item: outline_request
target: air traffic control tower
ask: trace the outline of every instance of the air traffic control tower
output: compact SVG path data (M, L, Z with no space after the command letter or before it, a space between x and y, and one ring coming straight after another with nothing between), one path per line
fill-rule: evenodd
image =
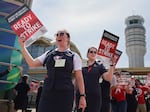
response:
M132 15L134 16L130 16L125 19L126 28L125 29L126 46L126 52L128 56L129 62L129 68L144 67L144 56L146 52L146 44L145 37L146 39L145 34L145 29L143 25L144 21L144 18L140 16L136 15Z

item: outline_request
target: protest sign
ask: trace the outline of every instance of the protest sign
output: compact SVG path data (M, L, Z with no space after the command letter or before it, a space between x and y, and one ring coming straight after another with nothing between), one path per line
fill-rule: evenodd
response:
M150 73L148 73L146 77L146 85L150 87Z
M13 13L6 17L6 20L10 25L12 29L16 34L16 35L24 41L26 47L30 46L33 42L34 42L42 35L47 32L47 30L36 16L29 8L28 6L24 5L23 6L19 8L14 12Z
M110 58L112 58L114 55L116 51L116 48L118 43L119 37L105 30L104 30L101 41L100 42L98 50L98 55L97 59L101 61L107 69L108 68L109 68L111 63Z
M118 79L118 85L128 85L131 81L131 76L129 72L125 71L121 71L120 74L121 74L119 78Z
M122 53L123 52L117 49L116 50L114 56L115 65L116 65Z

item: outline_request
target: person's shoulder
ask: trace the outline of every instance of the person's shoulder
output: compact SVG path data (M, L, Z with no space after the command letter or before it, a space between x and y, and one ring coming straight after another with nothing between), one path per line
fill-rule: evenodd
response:
M46 56L53 54L56 52L56 49L53 49L46 51Z
M71 56L77 55L77 53L69 49L66 51L66 55Z

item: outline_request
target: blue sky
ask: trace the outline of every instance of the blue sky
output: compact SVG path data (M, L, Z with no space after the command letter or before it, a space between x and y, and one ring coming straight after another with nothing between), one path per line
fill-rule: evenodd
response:
M146 30L146 43L147 53L146 53L144 58L145 62L145 67L150 67L150 49L149 51L150 43L150 16L148 11L150 10L150 0L37 0L33 0L32 10L38 17L44 25L48 30L48 32L44 35L52 39L54 39L54 35L57 31L58 30L63 29L67 29L70 33L72 42L74 42L80 51L83 58L86 58L86 53L88 48L92 46L99 47L99 44L104 30L106 30L120 37L119 42L117 48L123 52L123 53L118 62L117 67L121 68L124 67L128 67L128 57L126 53L125 42L125 38L124 31L126 26L125 23L125 19L129 16L135 15L139 15L143 17L145 21L144 26Z

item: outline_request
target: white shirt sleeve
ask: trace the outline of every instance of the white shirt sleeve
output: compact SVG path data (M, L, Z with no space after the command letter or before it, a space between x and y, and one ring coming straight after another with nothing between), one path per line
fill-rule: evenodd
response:
M48 51L45 52L45 53L38 57L36 58L43 64L46 57Z
M75 72L76 71L79 70L82 70L82 61L80 57L76 52L73 59L74 67Z

